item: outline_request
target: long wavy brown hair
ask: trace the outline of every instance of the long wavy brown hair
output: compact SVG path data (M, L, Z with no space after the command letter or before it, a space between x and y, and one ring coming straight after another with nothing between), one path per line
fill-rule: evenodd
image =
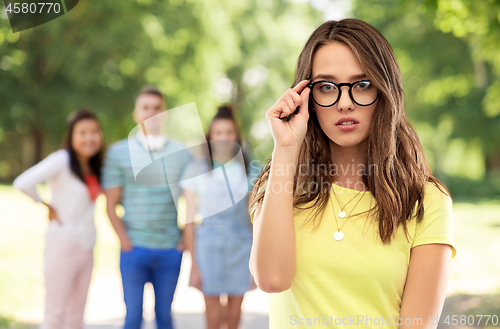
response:
M359 61L364 72L380 93L372 119L366 143L367 147L364 168L375 168L379 170L365 170L362 176L363 182L376 201L376 205L366 212L377 216L380 237L384 244L390 242L399 225L403 225L406 237L408 239L407 222L416 216L417 223L422 221L424 213L423 201L425 185L430 181L442 192L451 197L450 193L444 184L433 176L417 133L407 120L404 110L404 96L400 70L393 51L387 40L371 24L355 19L344 19L339 21L327 21L317 28L309 38L298 59L295 77L292 87L311 76L313 58L316 51L321 47L332 42L340 42L349 46ZM323 131L313 110L313 102L309 101L309 118L305 137L300 148L293 185L294 208L305 209L315 208L314 216L303 224L313 222L315 228L320 224L321 214L327 205L331 186L334 176L325 169L334 166L329 150L332 142ZM266 162L251 191L248 209L249 213L261 206L264 198L272 160L272 155ZM307 174L299 174L299 168L314 162L319 170L307 170ZM309 186L310 182L319 187L306 193L298 187ZM301 206L309 203L309 207L301 208Z

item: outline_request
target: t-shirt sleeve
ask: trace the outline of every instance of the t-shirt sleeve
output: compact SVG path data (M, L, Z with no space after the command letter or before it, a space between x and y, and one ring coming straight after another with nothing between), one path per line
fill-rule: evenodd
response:
M416 224L415 235L411 248L421 245L437 243L440 244L449 244L452 248L452 258L454 258L456 254L456 249L453 237L453 215L452 200L450 196L444 194L433 184L428 184L429 188L426 189L424 199L424 215L422 221Z
M69 155L66 150L62 149L48 155L46 158L24 172L15 179L13 183L14 188L16 188L32 198L35 202L43 202L36 190L36 185L39 184L44 183L52 177L58 174L65 165L68 165Z
M198 194L199 192L199 187L200 177L196 178L198 176L202 173L198 161L192 160L186 167L183 171L180 178L179 182L179 186L183 189L192 191Z
M125 178L124 173L123 167L121 165L119 148L118 150L117 145L111 145L107 152L105 157L104 162L102 169L102 182L101 184L103 189L106 189L114 187L123 186Z

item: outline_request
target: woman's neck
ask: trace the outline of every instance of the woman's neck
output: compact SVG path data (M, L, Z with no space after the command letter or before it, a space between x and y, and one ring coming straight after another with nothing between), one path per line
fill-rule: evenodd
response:
M233 157L233 155L229 152L217 152L215 149L213 152L213 160L215 161L224 163L230 161Z
M366 155L364 143L355 146L345 147L332 143L332 161L335 166L336 174L334 177L334 183L343 187L356 190L368 190L363 181L363 174L365 170Z
M80 165L81 170L83 175L90 173L91 173L90 163L89 165L90 158L85 156L81 156L77 154L77 159Z

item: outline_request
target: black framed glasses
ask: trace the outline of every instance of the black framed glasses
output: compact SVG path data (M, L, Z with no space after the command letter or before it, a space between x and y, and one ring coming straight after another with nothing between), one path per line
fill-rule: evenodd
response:
M342 92L341 87L348 86L349 88L348 92L351 99L354 103L360 106L368 106L373 104L377 99L379 95L379 91L372 83L369 79L362 79L364 80L359 80L352 83L338 83L326 80L322 80L308 83L308 86L311 90L311 95L314 102L318 105L324 107L334 106L340 99Z

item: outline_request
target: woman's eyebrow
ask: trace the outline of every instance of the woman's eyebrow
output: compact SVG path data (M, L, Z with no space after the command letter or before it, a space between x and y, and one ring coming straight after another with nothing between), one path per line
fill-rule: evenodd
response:
M322 79L337 80L336 76L328 74L318 74L311 80L315 80L319 78ZM361 74L354 75L350 77L351 80L355 80L359 79L366 78L366 74L363 73Z

